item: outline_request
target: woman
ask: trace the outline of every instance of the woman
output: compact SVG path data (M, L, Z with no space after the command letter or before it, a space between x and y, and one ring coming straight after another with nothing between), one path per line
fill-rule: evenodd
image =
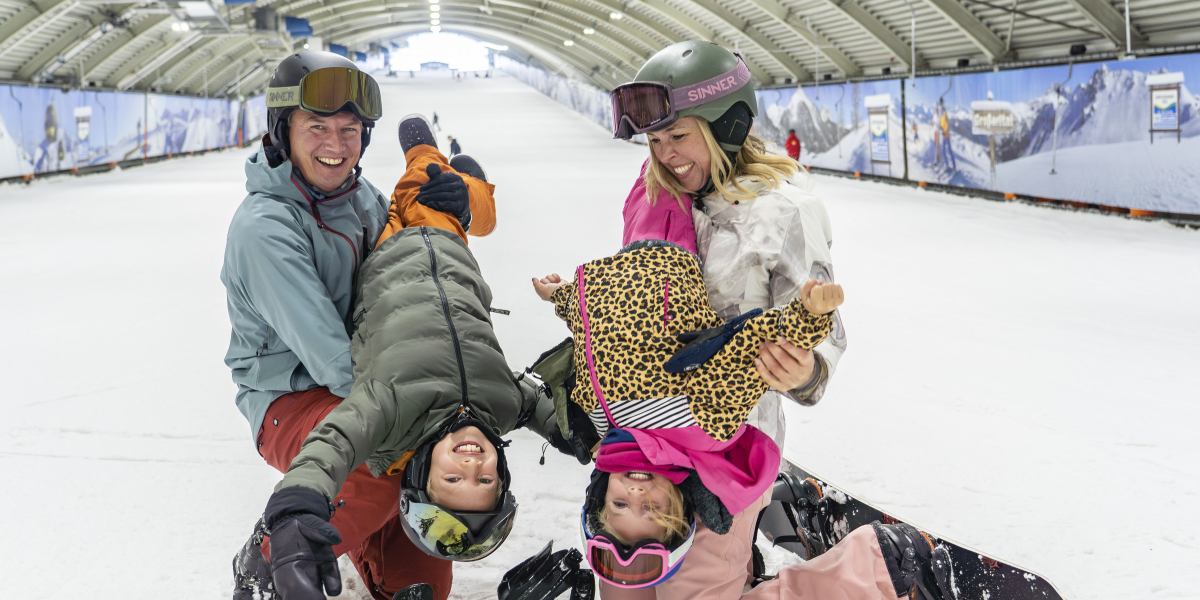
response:
M823 205L811 192L812 180L793 160L766 152L763 141L750 133L757 104L747 68L739 57L712 43L688 41L666 47L644 65L633 82L613 90L614 132L619 139L645 132L651 149L646 166L626 205L626 241L661 230L677 238L682 234L662 225L663 216L691 204L697 246L713 307L726 321L755 308L769 309L795 299L808 278L832 283L830 223ZM767 597L827 596L866 598L907 596L952 597L941 593L927 561L916 571L900 568L899 555L912 548L920 558L935 551L912 532L893 531L894 525L857 529L825 555L782 571L779 577L755 588L751 595ZM734 517L729 533L720 536L699 523L690 550L674 576L651 588L619 588L601 581L602 600L731 599L740 597L748 580L752 538L757 517L770 498L766 495ZM819 401L847 343L835 312L833 334L811 352L786 344L763 343L756 367L770 387L746 422L769 435L782 449L785 430L781 398L811 405Z

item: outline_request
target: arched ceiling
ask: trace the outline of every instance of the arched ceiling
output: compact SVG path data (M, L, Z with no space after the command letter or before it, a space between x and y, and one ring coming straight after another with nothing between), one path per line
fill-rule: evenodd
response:
M1127 43L1123 1L1099 0L439 0L442 29L508 45L513 56L608 89L632 78L644 61L666 45L686 39L706 39L741 52L760 87L831 78L835 80L882 75L955 68L963 58L972 66L1008 66L1066 59L1071 45L1086 44L1085 58L1108 58L1124 52ZM255 32L253 9L270 5L283 24L283 16L307 18L316 37L366 52L370 43L428 30L431 0L260 0L253 5L222 6L216 0L131 2L104 0L0 0L0 80L91 89L147 90L194 95L232 96L262 91L276 62L306 42L279 31ZM1138 54L1200 50L1200 0L1129 0L1131 48Z

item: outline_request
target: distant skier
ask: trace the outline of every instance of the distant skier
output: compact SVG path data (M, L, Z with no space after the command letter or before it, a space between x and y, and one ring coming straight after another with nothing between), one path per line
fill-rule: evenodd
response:
M785 144L786 150L789 157L798 161L801 153L801 144L796 134L794 129L790 129Z
M461 147L454 136L447 136L450 143L450 157L454 157L454 156L462 153Z
M953 170L957 170L956 159L954 154L950 137L950 129L947 112L945 108L943 100L939 98L939 108L940 118L939 127L941 135L941 146L939 154L945 157L948 162L948 166Z
M53 104L48 104L46 111L44 124L45 138L35 149L34 172L43 173L70 169L76 166L76 146L72 138L63 134L59 125L56 108Z
M433 111L432 116L432 124L434 128L440 131L439 119L437 113Z

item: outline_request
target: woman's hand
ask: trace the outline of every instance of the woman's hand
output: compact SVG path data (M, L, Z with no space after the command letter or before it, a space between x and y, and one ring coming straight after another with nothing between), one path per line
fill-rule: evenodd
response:
M536 292L541 299L545 301L550 301L552 294L565 283L557 272L540 279L533 277L532 282Z
M760 357L754 362L760 376L773 389L784 392L797 388L809 382L813 374L815 358L811 351L796 346L781 337L777 343L765 342L760 343Z

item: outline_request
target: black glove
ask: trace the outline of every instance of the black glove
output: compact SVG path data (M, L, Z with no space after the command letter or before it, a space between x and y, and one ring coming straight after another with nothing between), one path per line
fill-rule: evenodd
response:
M466 185L461 176L453 172L442 172L439 166L435 163L430 163L426 168L429 181L421 186L416 198L417 202L431 209L448 214L455 217L466 231L469 227L471 219L469 193Z
M585 412L576 403L568 401L566 405L568 423L570 427L570 437L563 437L557 427L553 427L547 437L549 443L562 453L573 457L582 465L588 465L592 460L591 450L600 440L595 428Z
M331 506L321 493L304 487L290 487L273 493L264 512L264 522L270 533L270 564L277 593L285 600L325 600L326 595L337 596L341 591L340 574L332 547L341 542L341 536L330 523Z

